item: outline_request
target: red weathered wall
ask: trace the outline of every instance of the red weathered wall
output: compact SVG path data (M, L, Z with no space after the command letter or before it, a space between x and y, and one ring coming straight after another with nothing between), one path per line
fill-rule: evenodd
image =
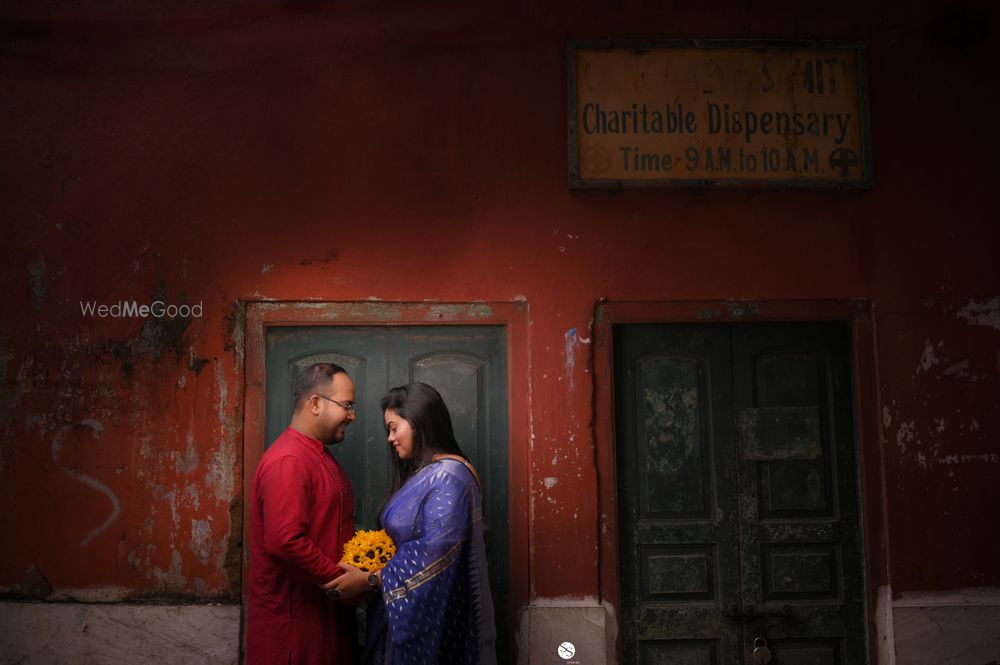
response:
M9 2L0 12L3 237L0 345L0 476L2 484L0 584L17 594L112 598L134 595L217 596L238 593L242 440L243 327L237 300L527 300L530 306L530 386L510 386L532 395L533 593L538 596L597 596L597 524L594 470L590 352L583 341L566 349L569 328L586 340L596 300L869 299L873 301L884 434L891 583L895 591L999 586L1000 426L1000 290L994 208L996 124L994 108L996 44L987 3L958 14L943 1L918 3L757 4L607 3L365 3L209 4ZM868 192L689 191L571 192L566 187L566 40L602 38L854 38L868 43L876 187ZM155 300L204 304L204 316L172 325L82 317L79 301Z

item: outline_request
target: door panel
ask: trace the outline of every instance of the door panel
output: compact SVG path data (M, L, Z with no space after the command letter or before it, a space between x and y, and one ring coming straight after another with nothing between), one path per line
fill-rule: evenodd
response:
M388 446L379 402L389 388L420 380L437 388L450 410L457 441L481 474L490 578L498 626L498 655L506 657L508 574L507 462L508 456L506 330L500 326L306 326L302 327L273 327L267 330L265 362L267 397L265 408L266 446L270 444L289 424L292 408L292 384L304 368L315 362L333 362L343 366L354 381L358 418L347 430L346 440L329 448L343 466L355 489L357 528L377 528L378 513L390 488L390 456L394 454Z
M849 334L846 324L760 324L733 326L735 406L738 413L798 409L799 417L786 419L775 431L773 448L798 448L800 459L750 459L745 453L751 432L740 431L739 478L744 507L741 516L741 553L743 558L745 603L771 610L790 604L791 618L770 620L767 627L772 652L782 654L780 662L866 662L865 631L857 467L852 422Z
M438 389L449 408L456 437L465 453L477 469L482 465L481 477L485 484L489 469L487 464L480 464L480 460L489 460L489 440L488 429L490 420L487 405L482 402L488 398L486 384L487 365L485 360L474 356L451 353L436 353L412 359L410 367L410 380L428 383Z
M733 407L729 380L729 339L726 327L689 327L631 326L615 329L616 411L621 525L623 635L628 662L653 663L711 663L715 665L735 665L740 633L723 615L723 608L739 601L737 551L728 545L737 540L735 465L724 462L735 457L732 419L718 416Z
M616 446L618 459L623 643L627 662L671 662L750 663L753 638L764 628L776 663L862 663L866 662L864 605L856 456L852 426L849 333L845 324L710 324L706 325L632 325L615 327ZM743 616L762 612L789 615L763 619Z

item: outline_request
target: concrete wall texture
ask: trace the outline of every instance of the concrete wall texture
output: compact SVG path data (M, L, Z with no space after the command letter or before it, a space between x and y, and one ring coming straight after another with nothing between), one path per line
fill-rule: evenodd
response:
M530 310L525 375L531 439L510 444L529 453L529 603L515 618L525 663L532 635L543 642L565 621L597 626L614 659L615 610L601 601L592 352L588 347L597 301L868 301L875 325L873 400L863 407L878 413L881 487L863 500L879 519L868 534L873 656L880 662L925 662L920 625L940 627L935 644L956 645L970 624L983 626L978 649L950 662L983 664L1000 659L996 614L1000 603L1000 267L995 219L997 129L995 8L989 2L698 3L592 2L268 2L8 1L0 9L0 194L3 236L0 252L0 506L3 662L82 662L59 641L72 634L87 662L237 662L241 579L245 303L260 301L526 302ZM566 52L569 39L736 38L859 40L867 45L875 182L870 191L685 190L571 191L567 188ZM201 305L200 317L103 318L83 313L80 303L124 301ZM178 625L205 626L202 649L163 656ZM147 636L131 655L100 644Z

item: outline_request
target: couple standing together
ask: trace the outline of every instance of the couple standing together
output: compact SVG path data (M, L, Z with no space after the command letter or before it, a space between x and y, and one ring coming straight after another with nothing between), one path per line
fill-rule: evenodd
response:
M354 496L348 477L324 446L344 440L347 426L355 420L354 385L344 368L331 363L318 363L307 368L294 384L292 423L262 456L254 477L251 498L251 541L246 663L257 665L344 665L354 662L354 606L369 600L365 662L377 665L456 663L495 665L495 630L486 563L479 478L457 445L448 411L439 393L429 385L416 383L392 389L381 401L394 469L392 491L378 518L398 549L386 567L371 575L340 561L344 544L354 535Z

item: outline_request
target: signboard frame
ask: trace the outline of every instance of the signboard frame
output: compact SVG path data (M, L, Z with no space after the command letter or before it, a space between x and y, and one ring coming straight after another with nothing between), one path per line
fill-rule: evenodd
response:
M661 188L772 188L779 189L864 190L871 189L874 184L867 49L863 42L855 41L759 39L601 39L597 40L570 40L567 48L568 84L568 175L570 189L638 189ZM727 178L601 179L580 178L578 131L578 91L577 52L581 50L625 50L639 53L657 49L745 49L749 51L768 49L850 49L855 52L857 67L858 96L861 144L863 148L862 163L864 177L836 180Z

